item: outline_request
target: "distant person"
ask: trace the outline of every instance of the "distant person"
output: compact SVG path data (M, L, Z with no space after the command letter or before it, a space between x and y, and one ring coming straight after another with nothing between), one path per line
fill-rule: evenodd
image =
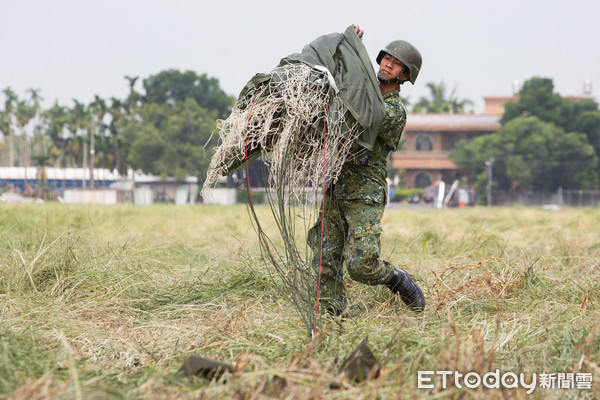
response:
M458 192L458 207L461 208L467 206L469 203L468 182L467 177L463 176L459 185Z

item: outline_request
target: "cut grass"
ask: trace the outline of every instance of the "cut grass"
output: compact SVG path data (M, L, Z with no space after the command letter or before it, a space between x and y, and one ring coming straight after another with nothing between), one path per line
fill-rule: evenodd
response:
M383 221L382 254L414 276L425 292L428 303L424 314L412 314L384 287L372 287L346 281L353 316L341 324L325 324L312 343L294 307L282 296L281 283L260 256L257 239L244 206L222 207L129 206L0 205L0 398L21 399L89 398L158 399L187 398L572 398L600 398L600 229L600 212L590 209L567 209L556 212L525 208L421 210L387 209ZM537 389L531 397L522 389L417 388L418 370L447 370L484 373L496 369L518 373L593 373L592 390ZM341 379L336 372L340 363L368 334L370 347L385 368L382 378L356 385ZM189 379L175 373L191 353L235 364L242 371L212 383L199 378ZM268 218L269 208L258 207L256 212ZM330 389L331 381L337 381L341 389Z

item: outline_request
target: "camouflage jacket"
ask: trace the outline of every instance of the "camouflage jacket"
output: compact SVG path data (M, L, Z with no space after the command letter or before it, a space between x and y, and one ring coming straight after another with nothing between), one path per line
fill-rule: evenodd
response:
M339 200L357 200L385 204L387 195L387 184L386 180L387 174L387 159L389 152L397 149L400 138L406 123L406 110L400 98L400 90L397 89L383 96L386 110L386 115L381 125L372 150L364 152L360 155L346 162L343 167L336 183L330 189L330 194Z

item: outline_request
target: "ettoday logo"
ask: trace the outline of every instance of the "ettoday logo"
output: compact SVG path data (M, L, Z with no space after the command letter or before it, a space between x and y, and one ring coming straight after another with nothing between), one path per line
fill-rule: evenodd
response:
M551 389L578 389L587 390L591 389L592 383L592 373L533 373L529 375L522 373L517 374L513 372L502 372L498 369L482 374L475 372L462 373L457 371L418 371L418 378L417 387L420 389L433 389L437 386L446 389L450 384L459 389L465 387L470 389L474 389L483 386L488 389L513 388L525 388L527 394L531 394L536 388Z

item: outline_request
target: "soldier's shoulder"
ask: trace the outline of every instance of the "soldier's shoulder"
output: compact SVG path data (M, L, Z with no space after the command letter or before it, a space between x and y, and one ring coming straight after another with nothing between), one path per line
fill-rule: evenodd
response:
M388 115L393 116L399 116L406 117L406 109L404 104L399 94L397 95L391 96L385 99L386 106L388 113Z

